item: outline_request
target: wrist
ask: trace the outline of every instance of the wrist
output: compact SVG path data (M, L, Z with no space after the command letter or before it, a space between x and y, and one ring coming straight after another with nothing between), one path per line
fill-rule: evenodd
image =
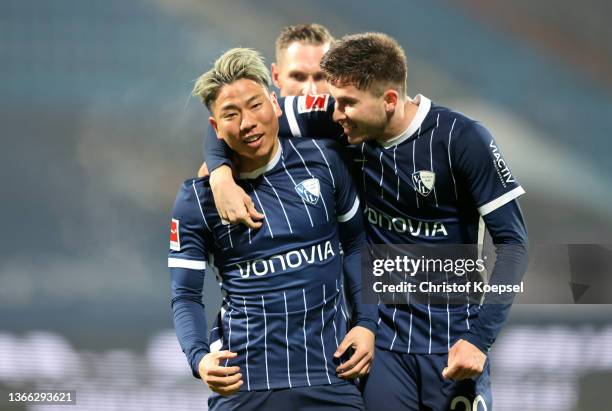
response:
M229 181L233 182L232 169L226 165L222 165L211 172L210 177L210 184L213 189L228 183Z

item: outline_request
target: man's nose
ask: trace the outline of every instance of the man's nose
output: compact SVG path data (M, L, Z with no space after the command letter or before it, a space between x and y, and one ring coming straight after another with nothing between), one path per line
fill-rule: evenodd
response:
M335 122L341 121L346 119L346 116L344 112L339 105L338 102L335 102L333 115L332 117Z
M247 131L254 127L256 123L253 116L247 111L243 112L240 125L240 129L243 131Z
M315 80L311 79L306 82L306 83L302 91L304 95L314 95L318 94L317 86Z

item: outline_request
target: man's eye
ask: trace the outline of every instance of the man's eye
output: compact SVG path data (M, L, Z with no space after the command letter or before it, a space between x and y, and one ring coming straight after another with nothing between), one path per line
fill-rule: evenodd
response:
M236 117L236 113L228 113L223 116L224 119L228 120L232 119Z
M292 78L297 81L301 82L306 81L306 76L302 74L297 73L293 73L295 74L292 74Z
M253 104L252 108L255 109L261 107L262 103L258 102L258 103Z

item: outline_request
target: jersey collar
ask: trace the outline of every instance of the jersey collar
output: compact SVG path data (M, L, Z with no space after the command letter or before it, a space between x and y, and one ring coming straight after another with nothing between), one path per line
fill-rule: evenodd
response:
M278 163L281 157L281 142L279 141L276 147L276 151L270 161L265 165L252 171L239 173L239 177L242 179L254 179L267 172L273 169Z
M410 138L420 128L422 123L429 112L431 107L431 100L419 93L414 99L409 100L419 106L417 112L412 120L406 130L399 135L388 140L378 142L382 147L387 148L398 145Z

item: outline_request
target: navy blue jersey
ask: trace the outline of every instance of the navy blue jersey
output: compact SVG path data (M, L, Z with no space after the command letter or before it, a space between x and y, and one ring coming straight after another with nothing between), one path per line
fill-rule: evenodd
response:
M199 360L210 350L228 350L238 353L237 358L229 361L227 366L240 365L244 383L240 390L256 390L329 384L341 382L334 369L340 364L332 356L347 331L347 314L344 309L343 288L343 259L341 255L341 228L352 224L352 231L357 233L363 229L358 197L348 171L329 141L281 139L279 148L270 163L258 170L240 175L239 183L265 215L263 228L252 230L242 225L231 225L218 217L208 179L189 180L180 188L174 208L169 263L173 279L173 306L175 327L182 347L196 376ZM216 265L219 273L223 297L223 307L207 342L206 329L201 300L205 262ZM363 232L358 243L342 241L342 247L347 254L359 249L365 240ZM375 331L376 314L369 319Z
M414 101L418 106L418 110L410 125L401 135L386 141L369 140L361 144L347 147L353 162L353 175L363 201L368 242L375 244L471 244L482 243L485 227L483 220L524 193L508 166L492 136L481 124L457 112L434 104L424 96L418 95ZM377 346L384 349L408 353L445 353L457 338L468 338L471 328L478 316L479 305L438 305L412 304L383 304L379 306L380 319ZM342 131L332 120L334 100L330 97L314 99L311 95L281 99L284 114L280 122L282 135L306 138L313 129L321 136L338 138ZM485 331L487 343L476 343L480 348L487 349L501 327L505 314L499 316L498 324L486 326L496 328L495 332ZM207 150L207 161L211 170L220 162L217 156L211 159ZM517 225L521 232L522 220Z

